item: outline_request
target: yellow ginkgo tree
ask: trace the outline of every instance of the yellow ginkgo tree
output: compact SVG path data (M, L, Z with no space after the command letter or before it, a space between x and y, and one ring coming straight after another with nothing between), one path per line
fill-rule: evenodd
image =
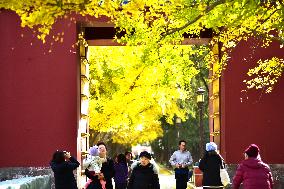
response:
M171 45L160 48L160 54L152 55L151 58L145 58L145 48L124 46L120 47L89 47L90 79L91 87L90 116L90 124L91 128L97 131L111 133L114 142L131 144L140 143L153 140L162 135L163 131L159 120L162 116L166 116L169 123L173 123L174 116L177 116L184 120L187 113L192 113L181 107L182 103L191 98L194 93L189 86L192 80L200 71L196 63L190 59L193 55L200 56L206 56L209 51L208 47L204 46L195 47L191 46L176 46Z

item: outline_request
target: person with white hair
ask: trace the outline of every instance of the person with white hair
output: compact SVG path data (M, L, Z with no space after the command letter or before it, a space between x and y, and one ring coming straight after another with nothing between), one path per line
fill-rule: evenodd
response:
M224 166L223 158L217 153L217 145L213 142L211 142L206 144L206 151L199 163L199 168L203 173L203 178L202 185L203 183L203 188L209 189L210 188L218 188L220 189L224 187L221 181L220 174L220 168Z

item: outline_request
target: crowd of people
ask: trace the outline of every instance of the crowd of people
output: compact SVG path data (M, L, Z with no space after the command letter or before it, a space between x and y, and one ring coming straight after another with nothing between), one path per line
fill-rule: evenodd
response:
M139 156L139 161L133 161L132 153L127 151L127 152L119 154L114 159L107 157L107 147L104 142L100 142L90 148L88 156L83 161L82 167L88 180L85 185L84 189L140 189L160 189L159 179L156 165L151 163L152 158L150 153L146 151L141 152ZM55 189L78 189L74 175L72 171L79 167L80 163L67 152L56 151L50 164L54 173L55 181ZM113 186L112 178L114 180L115 186Z
M107 148L105 142L100 142L89 149L89 155L83 161L82 167L85 169L85 174L89 180L86 183L84 189L113 189L113 178L115 185L115 189L160 189L158 173L156 165L150 162L152 158L150 153L146 151L141 152L139 156L139 161L133 162L131 152L127 152L119 154L113 160L107 156ZM273 180L270 167L261 160L259 147L252 143L244 152L244 159L239 165L232 181L232 189L239 189L242 182L244 189L273 189ZM217 146L214 142L206 143L206 151L204 155L200 160L198 164L199 168L203 173L203 188L224 188L224 184L219 171L225 168L225 163L223 158L218 152ZM50 165L54 173L56 189L78 189L73 171L81 165L75 158L71 156L69 152L61 151L56 151L53 155ZM193 162L192 156L186 148L186 141L182 139L179 143L179 149L173 153L169 160L170 163L174 168L176 183L176 189L186 189L190 173L190 167Z

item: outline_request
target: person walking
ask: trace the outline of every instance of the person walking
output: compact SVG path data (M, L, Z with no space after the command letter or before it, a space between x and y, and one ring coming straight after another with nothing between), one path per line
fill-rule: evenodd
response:
M101 181L102 179L105 180L105 188L108 189L113 189L112 181L112 177L113 179L115 173L114 168L114 163L112 159L108 157L107 156L107 148L105 143L103 142L99 142L98 141L97 146L99 153L99 157L105 159L105 160L102 164L100 173L97 175L92 174L88 168L85 169L85 174L88 178L92 180L90 184L88 185L87 189L102 189Z
M220 174L220 168L224 166L223 158L217 153L217 145L213 142L211 142L206 144L206 151L199 163L199 168L203 173L203 178L202 185L203 183L203 188L209 189L218 188L220 189L223 188L223 185L221 181Z
M123 154L119 154L116 159L117 159L117 162L114 163L114 168L115 172L114 179L115 185L115 189L126 189L127 185L128 173L128 168L125 155Z
M56 151L53 155L53 157L50 163L51 169L53 170L55 179L55 188L58 189L78 189L76 180L72 171L78 168L80 164L75 158L70 155L70 152L60 151Z
M139 163L135 164L135 165L131 174L128 185L127 189L160 189L158 174L155 173L153 169L153 164L150 163L151 158L151 154L146 151L144 151L140 153L139 158Z
M237 169L236 173L233 179L233 189L238 189L240 188L240 184L243 183L243 188L246 189L272 189L273 187L273 179L271 171L269 166L262 161L260 157L260 151L259 147L255 144L251 144L245 151L244 154L245 160L242 161L239 165Z
M171 165L175 167L175 173L176 185L176 189L185 189L187 188L187 184L189 172L189 168L188 168L192 163L193 162L192 157L189 151L186 150L186 141L184 140L180 140L179 143L179 150L175 151L170 158L169 162L170 162Z

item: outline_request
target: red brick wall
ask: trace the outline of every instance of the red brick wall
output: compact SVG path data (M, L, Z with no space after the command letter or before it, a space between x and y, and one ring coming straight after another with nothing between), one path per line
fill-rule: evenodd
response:
M265 93L261 90L247 90L243 80L248 79L246 74L249 68L253 68L256 64L257 60L262 59L267 59L276 56L284 59L284 48L279 48L280 44L276 42L272 44L270 48L264 48L259 45L256 49L252 47L258 43L254 40L250 40L247 42L241 42L231 54L231 59L221 81L221 138L221 150L228 163L237 163L243 159L243 151L249 144L254 143L260 146L262 159L268 163L273 164L284 164L284 153L282 152L281 145L283 144L284 132L284 113L283 109L284 105L284 80L283 75L280 82L276 84L275 88L272 93L268 94Z
M0 138L0 167L33 166L47 166L51 158L53 152L58 149L63 149L68 150L76 156L77 150L77 130L79 110L79 67L78 54L72 46L76 41L76 24L72 23L68 20L62 20L57 22L54 27L52 33L64 32L64 39L63 43L58 42L52 44L50 39L44 44L38 40L35 34L29 28L20 28L20 20L18 16L11 12L2 10L0 14L0 35L1 39L0 48Z

